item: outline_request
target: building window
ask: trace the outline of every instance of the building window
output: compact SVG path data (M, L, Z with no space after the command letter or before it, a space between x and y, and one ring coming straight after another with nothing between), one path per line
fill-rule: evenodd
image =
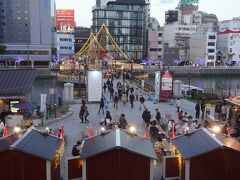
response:
M162 44L162 41L158 41L158 44Z
M209 39L216 39L216 36L211 35L210 37L209 35Z
M158 37L162 37L162 33L158 33Z
M215 46L215 42L208 42L208 46Z
M214 58L214 56L208 56L209 61L210 60L213 60Z
M230 48L229 51L230 52L232 53L232 48Z
M208 49L208 53L214 53L216 51L213 49Z
M161 52L163 50L161 48L157 48L159 49L157 50Z
M162 57L162 55L160 55L157 57L161 59Z

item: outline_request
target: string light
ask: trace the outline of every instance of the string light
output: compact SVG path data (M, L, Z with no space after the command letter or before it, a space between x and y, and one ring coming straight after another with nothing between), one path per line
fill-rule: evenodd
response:
M64 142L64 140L58 150L56 150L56 153L54 158L52 162L53 166L55 169L60 165L61 159L63 155L64 151L64 144L65 146Z

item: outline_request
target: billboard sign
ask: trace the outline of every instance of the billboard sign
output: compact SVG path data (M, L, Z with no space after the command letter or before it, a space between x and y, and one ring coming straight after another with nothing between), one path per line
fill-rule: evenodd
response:
M167 70L163 72L161 72L160 80L161 78L160 89L160 100L164 100L173 98L173 72L172 72L168 70Z
M56 27L57 33L74 33L75 22L74 21L74 10L70 10L60 9L58 10L56 10Z

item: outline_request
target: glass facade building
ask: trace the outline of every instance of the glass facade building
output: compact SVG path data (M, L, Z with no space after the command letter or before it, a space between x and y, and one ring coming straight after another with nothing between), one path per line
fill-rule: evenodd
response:
M146 41L148 17L148 7L145 1L137 0L131 0L127 1L123 0L119 0L114 2L113 1L107 2L105 6L100 6L99 2L93 9L93 24L92 29L94 33L98 32L103 23L105 23L116 42L123 51L127 54L130 59L139 60L146 56ZM108 46L110 52L111 51L111 46ZM118 55L116 58L120 58Z

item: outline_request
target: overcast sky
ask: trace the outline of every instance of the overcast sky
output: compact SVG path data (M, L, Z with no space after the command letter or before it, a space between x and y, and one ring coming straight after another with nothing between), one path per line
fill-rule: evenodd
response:
M239 12L240 4L240 0L199 0L199 9L206 12L215 14L218 16L219 20L225 20L232 19L232 17L239 17L240 15L240 10ZM56 1L57 9L74 9L75 11L75 20L77 24L77 25L82 26L90 27L92 23L92 8L95 4L96 0L54 0ZM155 17L159 21L161 26L163 25L164 21L164 17L165 11L166 11L170 9L175 9L179 1L180 0L151 0L151 17Z

